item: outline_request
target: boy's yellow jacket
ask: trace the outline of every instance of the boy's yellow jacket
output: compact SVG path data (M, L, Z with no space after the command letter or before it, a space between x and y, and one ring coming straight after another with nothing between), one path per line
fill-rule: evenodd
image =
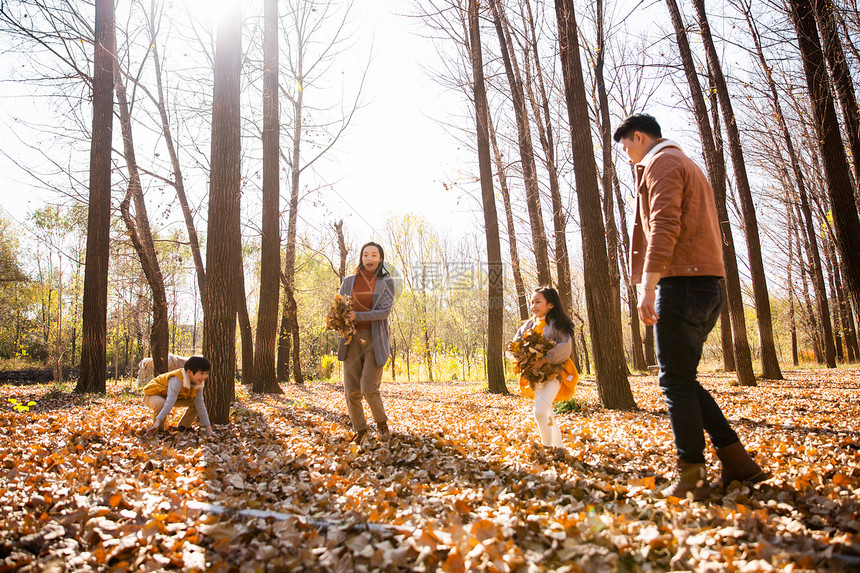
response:
M167 396L168 392L168 382L170 378L177 377L184 383L177 398L180 400L190 399L195 397L198 391L203 385L189 387L185 385L185 380L182 373L183 367L179 369L159 375L149 382L143 389L144 395L156 395Z

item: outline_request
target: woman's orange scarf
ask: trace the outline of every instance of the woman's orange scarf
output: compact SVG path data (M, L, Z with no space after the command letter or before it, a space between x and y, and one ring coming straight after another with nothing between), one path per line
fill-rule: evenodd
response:
M554 402L562 401L570 399L573 395L578 381L578 371L569 356L562 366L562 371L559 378L561 385L555 398ZM525 378L521 377L519 383L522 394L530 398L534 399L534 393L529 383ZM545 318L535 318L534 330L542 335L546 324Z

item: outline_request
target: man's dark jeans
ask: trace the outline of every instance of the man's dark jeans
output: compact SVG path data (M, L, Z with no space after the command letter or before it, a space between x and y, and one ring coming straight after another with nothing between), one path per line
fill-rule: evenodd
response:
M699 384L696 375L704 343L719 317L722 304L722 292L717 278L701 276L687 277L670 277L659 280L656 296L656 313L660 317L655 326L655 340L660 371L659 381L667 406L678 456L687 463L704 463L705 443L703 429L707 431L714 446L720 448L738 441L738 437L710 393Z

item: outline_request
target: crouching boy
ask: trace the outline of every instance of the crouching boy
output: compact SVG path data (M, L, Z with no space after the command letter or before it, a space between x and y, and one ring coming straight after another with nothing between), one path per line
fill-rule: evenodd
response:
M160 375L152 379L143 389L144 396L143 403L152 410L154 422L146 431L152 433L158 430L164 430L167 418L174 406L188 407L179 424L178 428L182 430L190 428L195 419L199 416L201 426L209 436L214 436L208 416L202 390L211 369L210 361L202 356L191 356L183 367Z

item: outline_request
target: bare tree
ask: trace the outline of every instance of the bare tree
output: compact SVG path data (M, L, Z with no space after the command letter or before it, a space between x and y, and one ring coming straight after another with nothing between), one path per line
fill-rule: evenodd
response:
M771 313L770 300L761 249L756 210L747 173L740 135L730 96L717 51L712 38L703 0L693 0L710 69L713 74L724 124L728 138L728 145L738 193L741 201L741 211L744 223L743 228L746 240L761 346L761 355L763 375L766 379L779 380L783 378L776 354Z
M756 384L746 330L742 294L737 266L737 262L726 203L726 173L724 159L716 150L714 133L711 128L702 89L698 77L681 15L675 0L666 0L685 74L690 91L710 183L714 189L716 205L723 236L723 254L726 273L725 279L734 341L735 364L737 368L738 383L743 386L755 386Z
M200 299L202 306L206 307L205 272L202 253L199 245L199 241L185 188L183 172L173 135L173 130L169 119L163 84L163 73L159 48L159 34L162 16L163 4L156 10L155 0L152 0L149 13L148 28L152 53L156 83L156 94L152 94L150 90L142 84L137 84L142 90L155 104L158 110L162 132L173 172L173 178L168 181L176 191L185 223L192 255L194 261Z
M92 139L90 157L90 192L86 260L84 283L81 370L75 392L103 393L106 389L106 347L107 293L109 250L112 136L115 45L114 40L114 5L112 0L96 0L95 43L93 86L92 96L93 108Z
M856 97L851 71L849 67L843 50L834 16L835 7L832 0L812 0L827 62L836 95L840 104L847 140L853 159L855 183L860 184L860 111ZM860 203L860 193L855 198Z
M612 318L617 315L611 309L611 289L600 195L597 184L598 178L593 152L588 105L579 52L578 34L572 0L556 0L555 4L558 26L559 42L574 160L574 170L582 234L586 302L590 330L592 334L599 396L603 407L618 409L635 408L635 403L629 384L619 323Z
M285 302L282 314L278 361L279 378L285 379L288 370L287 363L291 354L294 381L299 384L304 382L299 353L299 325L297 319L298 312L295 294L296 237L298 217L300 182L302 173L333 148L350 123L354 114L361 106L364 75L352 101L339 120L309 124L306 120L315 114L325 115L319 109L309 107L305 101L305 91L319 80L325 78L333 60L340 54L349 38L348 25L353 5L352 0L342 4L333 1L311 2L304 0L289 0L286 15L290 26L283 26L287 47L286 65L290 81L279 88L283 96L291 103L292 123L290 131L291 147L287 154L282 147L281 153L291 171L288 226L283 278L284 282ZM303 159L303 142L309 138L309 132L323 141L308 159Z
M790 0L791 17L797 33L798 42L811 102L818 144L822 158L838 248L845 267L848 290L854 303L854 308L860 308L860 251L856 247L856 239L860 234L860 223L845 150L837 119L834 102L830 91L827 71L812 9L808 1Z
M551 276L549 268L547 242L543 219L534 150L532 143L522 80L515 54L504 32L501 9L498 0L490 0L494 23L497 33L506 75L509 85L517 128L517 140L526 191L526 198L539 283L543 285L551 285Z
M501 151L499 147L491 115L488 112L488 132L494 155L497 174L505 212L512 270L517 298L517 304L521 320L526 320L529 316L527 296L524 283L522 277L520 261L517 244L515 225L511 206L510 193L507 180L506 168Z
M812 260L813 285L822 328L824 356L828 367L836 368L836 353L831 322L829 316L828 300L824 280L821 259L816 238L816 234L807 192L807 185L793 141L784 116L772 70L765 57L758 28L752 14L750 0L736 0L746 19L759 61L766 78L771 100L789 159L794 171L795 183L801 204L805 234Z
M788 238L787 277L789 304L789 325L791 341L791 346L792 364L797 367L799 363L797 333L794 301L795 297L794 290L794 284L792 280L792 276L794 260L794 251L793 246L792 233L790 232ZM793 212L790 207L786 209L787 215L787 229L794 229Z
M723 355L724 371L729 372L736 371L733 337L730 308L731 303L722 305L721 314L721 344ZM722 135L720 127L719 105L714 84L713 74L709 65L708 70L709 87L707 92L714 129L713 133L715 153L718 161L724 161L724 148ZM725 279L721 286L724 300L729 301L727 283ZM720 169L725 176L725 167L723 163ZM725 178L721 192L725 194ZM728 237L733 241L732 233L726 233Z
M488 126L490 121L484 80L477 0L469 0L468 11L469 35L471 46L470 52L472 65L475 109L477 126L477 140L488 262L488 317L487 348L487 376L489 391L495 393L507 393L505 382L502 350L503 340L503 323L504 291L500 241L493 185Z
M600 179L603 191L603 206L606 229L607 250L609 255L610 279L613 296L613 308L618 315L617 321L621 322L621 269L627 263L619 261L619 254L629 253L629 240L625 233L623 251L618 228L615 222L613 200L617 197L622 223L627 225L617 180L615 167L612 157L611 122L608 96L604 74L606 58L606 39L604 5L603 0L596 0L596 46L592 57L594 69L594 88L596 92L597 108L596 119L600 137L602 166ZM643 371L646 367L641 338L639 320L637 309L637 291L630 283L625 269L623 273L627 287L628 300L631 319L632 347L632 361L635 369Z
M233 261L236 266L234 278L234 287L236 288L235 301L241 344L241 378L243 384L252 384L255 378L254 365L254 342L246 295L243 258L242 253L241 222L241 203L232 222L231 230L237 251L237 255Z
M567 214L561 195L556 155L556 148L553 124L554 117L550 112L550 102L539 56L536 28L530 0L523 0L526 10L525 16L526 26L526 46L524 46L526 75L525 88L530 100L540 143L544 152L542 159L547 171L551 198L557 285L560 299L567 312L572 309L572 294L570 262L566 236ZM533 58L535 79L531 78L529 55ZM538 95L531 86L536 82ZM510 34L506 33L507 37L510 44Z
M155 375L166 372L168 368L169 333L168 328L168 305L163 276L158 259L145 203L136 156L130 108L125 85L120 74L121 65L117 60L114 76L123 142L123 151L128 172L128 189L124 199L120 205L121 214L133 245L140 259L142 269L152 293L152 314L153 318L150 334L150 345ZM135 206L135 216L131 217L130 208L131 199Z

